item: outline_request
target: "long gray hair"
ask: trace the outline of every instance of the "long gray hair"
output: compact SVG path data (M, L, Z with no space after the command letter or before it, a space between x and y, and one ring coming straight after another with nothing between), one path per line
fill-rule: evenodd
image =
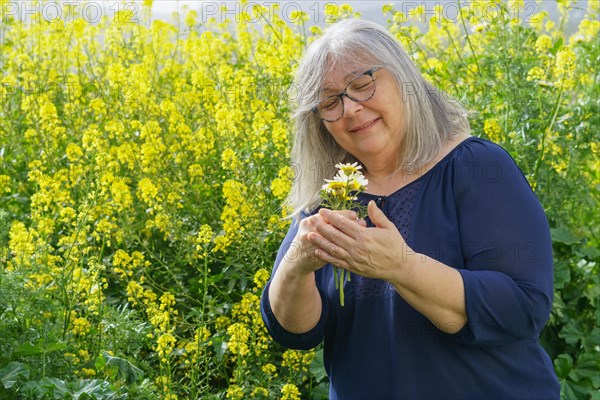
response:
M284 204L294 210L292 216L316 208L320 202L320 190L325 178L331 179L336 171L335 164L342 162L361 162L337 143L313 109L320 99L325 77L333 70L342 67L360 66L366 69L379 66L385 67L393 76L402 96L403 110L398 111L402 113L404 134L395 167L409 172L430 161L437 155L444 142L453 136L470 131L466 112L461 105L446 94L428 83L394 37L383 26L363 20L347 19L332 25L325 30L324 34L309 45L295 75L294 85L297 89L295 101L295 135L291 155L292 166L296 175L290 192Z

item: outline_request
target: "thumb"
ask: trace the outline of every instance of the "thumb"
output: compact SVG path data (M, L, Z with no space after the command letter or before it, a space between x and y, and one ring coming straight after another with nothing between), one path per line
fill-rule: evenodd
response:
M392 223L385 215L381 209L379 209L375 202L376 201L371 200L368 204L367 211L368 211L368 215L375 226L379 228L384 228L389 227Z

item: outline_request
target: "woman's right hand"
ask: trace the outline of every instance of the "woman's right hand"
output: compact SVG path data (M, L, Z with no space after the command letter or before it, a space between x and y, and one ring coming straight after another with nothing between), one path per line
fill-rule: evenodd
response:
M307 275L324 266L324 262L316 256L317 247L308 240L308 235L312 232L317 233L317 229L320 224L327 224L320 215L317 213L300 221L298 231L295 237L286 252L284 259L290 266L290 272L300 275ZM366 222L362 219L358 219L356 212L349 210L333 210L333 211L350 219L362 226L366 226Z
M328 223L317 213L300 221L297 233L275 272L269 287L269 297L271 308L275 317L284 329L290 332L297 333L307 332L318 323L322 308L322 301L315 283L315 276L314 271L322 267L325 263L316 256L317 249L308 239L308 235L312 233L317 234L317 227ZM333 211L355 221L362 226L366 226L366 221L357 219L355 211L345 210Z

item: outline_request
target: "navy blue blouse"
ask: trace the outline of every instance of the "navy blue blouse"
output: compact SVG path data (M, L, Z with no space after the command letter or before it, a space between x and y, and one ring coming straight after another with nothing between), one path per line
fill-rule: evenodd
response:
M560 388L550 359L538 342L540 332L549 317L553 292L553 260L549 228L543 209L522 173L508 153L497 145L473 136L461 143L424 175L389 196L358 195L365 204L373 198L397 227L411 249L457 269L461 273L464 283L468 323L456 334L444 333L408 304L388 282L354 275L345 287L345 306L341 308L330 264L315 272L317 285L323 302L321 318L315 328L303 334L289 333L278 323L270 307L267 284L261 300L262 315L269 332L276 341L289 348L310 349L324 341L324 364L330 379L330 399L559 399ZM275 260L275 270L298 229L297 220L291 225Z

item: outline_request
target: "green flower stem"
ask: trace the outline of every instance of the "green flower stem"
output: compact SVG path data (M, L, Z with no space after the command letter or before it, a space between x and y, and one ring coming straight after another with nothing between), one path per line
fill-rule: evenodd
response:
M363 180L355 181L356 178L354 174L359 168L353 172L345 172L346 177L341 181L337 175L337 180L331 181L325 186L321 193L323 200L322 205L333 210L355 210L359 218L364 218L367 214L365 206L355 201L354 195L364 190L364 184L367 181L361 182ZM344 306L345 302L344 285L346 281L351 281L350 272L334 266L333 269L333 276L336 290L339 290L339 297L341 306ZM327 185L332 185L330 191L326 190ZM340 173L344 170L340 168ZM358 174L363 178L361 173Z
M344 297L345 299L344 292L344 287L345 275L345 271L342 269L341 268L339 272L340 280L340 290L339 288L340 302L341 306L344 306Z

